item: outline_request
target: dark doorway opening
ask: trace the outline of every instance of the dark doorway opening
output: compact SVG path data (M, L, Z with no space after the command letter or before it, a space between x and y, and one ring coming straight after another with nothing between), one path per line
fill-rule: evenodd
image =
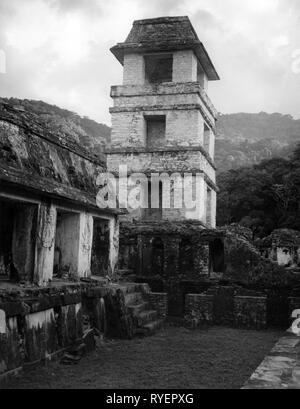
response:
M104 277L109 274L109 264L110 242L109 238L110 236L109 221L97 218L94 218L94 222L93 243L92 248L91 269L92 275Z
M220 239L216 239L209 243L210 263L210 272L213 273L224 273L225 266L224 245L223 241Z
M159 84L165 82L172 82L173 72L173 54L158 54L156 55L149 55L145 56L145 75L146 83L151 84Z
M179 269L181 273L186 272L184 273L193 271L194 267L193 245L190 239L188 238L183 238L180 243L179 250Z
M56 234L55 243L54 272L54 277L63 278L67 279L71 277L76 277L78 273L78 264L79 242L80 216L79 213L71 212L63 210L58 210L57 213Z
M37 213L38 209L37 205L18 202L10 200L0 200L0 278L20 282L20 281L29 282L33 281L35 258L36 228L37 228Z
M154 238L152 244L152 273L155 275L160 275L160 277L163 273L164 265L164 248L163 241L158 237L159 238Z

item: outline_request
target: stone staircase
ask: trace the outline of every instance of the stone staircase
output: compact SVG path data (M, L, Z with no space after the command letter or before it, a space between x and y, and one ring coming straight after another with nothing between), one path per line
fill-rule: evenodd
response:
M134 336L147 336L152 335L156 332L163 327L164 320L159 318L158 313L151 305L149 298L150 290L148 284L126 284L124 287L125 304L128 311L132 317L134 326Z

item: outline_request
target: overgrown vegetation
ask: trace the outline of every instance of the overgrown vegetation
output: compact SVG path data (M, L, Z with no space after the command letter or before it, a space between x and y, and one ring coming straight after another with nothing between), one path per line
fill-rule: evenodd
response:
M192 331L184 328L170 327L153 336L129 341L108 341L101 343L100 348L95 353L88 356L75 366L64 366L57 363L53 363L47 367L37 369L27 373L25 377L14 378L5 386L10 389L80 389L84 388L93 389L126 389L130 388L163 389L222 389L241 388L276 342L282 333L278 331L257 331L215 327L204 330L198 330Z
M244 167L239 169L221 173L218 177L218 184L220 191L218 198L218 226L234 223L238 223L251 229L253 233L253 238L267 236L274 230L280 228L288 228L300 230L300 143L297 147L289 159L279 158L274 158L256 165L249 167Z
M15 98L0 98L0 103L8 104L19 110L27 111L36 116L37 122L52 132L66 134L73 138L77 142L87 149L95 151L93 153L102 152L107 147L110 142L110 128L104 124L100 124L86 117L82 117L75 113L41 101L27 100L23 100Z
M215 159L219 173L232 169L237 169L244 166L250 166L275 157L288 157L295 148L296 144L300 139L300 120L295 120L291 115L284 115L277 113L269 114L262 112L257 114L241 113L225 115L221 115L217 123L216 153Z

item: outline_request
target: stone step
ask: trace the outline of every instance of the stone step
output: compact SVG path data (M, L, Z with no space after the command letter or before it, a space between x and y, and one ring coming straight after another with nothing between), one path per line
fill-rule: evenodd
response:
M140 292L144 294L148 294L150 291L150 289L148 285L147 284L131 283L125 283L125 282L121 284L118 284L118 286L122 291L125 295L127 294Z
M129 293L125 294L125 302L126 306L133 305L142 304L140 303L144 302L143 294L139 292L132 292L134 293Z
M153 310L146 310L148 311L144 311L137 315L135 319L136 319L137 325L140 327L142 327L158 319L158 315L157 311Z
M142 312L148 310L150 308L150 304L146 301L139 304L129 305L127 307L131 312L133 316L137 316L138 315Z
M137 328L135 332L135 335L143 336L147 336L155 334L157 331L163 327L164 322L162 319L159 319L146 324L141 328Z

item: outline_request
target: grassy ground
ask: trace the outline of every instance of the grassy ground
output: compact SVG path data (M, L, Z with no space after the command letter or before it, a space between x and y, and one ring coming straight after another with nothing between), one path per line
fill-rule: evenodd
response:
M129 341L107 341L102 343L95 352L82 359L80 363L74 366L65 366L57 362L50 365L30 371L24 376L13 380L5 387L12 388L29 388L33 389L46 388L99 388L108 388L112 389L125 388L191 388L195 389L208 388L240 388L251 375L282 334L277 331L250 331L216 327L205 330L190 330L183 328L170 327L151 337Z

